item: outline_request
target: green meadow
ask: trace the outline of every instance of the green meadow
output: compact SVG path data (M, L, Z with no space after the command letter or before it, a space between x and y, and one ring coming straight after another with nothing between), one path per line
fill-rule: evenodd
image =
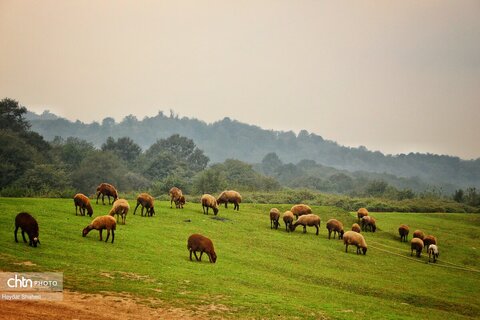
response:
M217 219L203 214L200 203L187 203L184 209L171 209L168 201L156 201L156 215L150 218L133 215L135 201L130 201L131 208L125 225L117 225L114 244L99 241L98 231L92 230L87 237L82 238L82 229L93 219L86 216L76 216L72 199L0 198L0 271L56 271L64 273L66 289L86 293L99 293L109 295L132 294L142 303L155 307L178 307L194 311L204 305L212 305L211 316L227 318L384 319L480 319L480 214L447 214L371 213L377 220L378 232L364 234L369 247L366 255L356 255L352 246L346 254L342 241L327 238L326 221L331 218L340 219L348 230L356 219L354 214L335 207L312 206L313 211L322 218L320 234L316 237L314 228L308 228L305 235L300 227L293 233L287 233L283 224L279 230L270 230L269 211L272 205L254 204L241 204L239 212L221 207ZM424 252L421 258L410 257L410 245L399 241L397 230L401 223L409 224L410 230L421 229L438 237L440 253L438 264L428 263L428 257ZM23 243L19 234L19 244L14 241L14 217L21 211L30 212L39 222L41 245L34 249ZM218 258L216 265L209 263L205 254L202 262L190 261L186 246L188 235L198 232L212 239ZM107 214L110 205L96 205L93 200L94 216ZM280 211L288 210L292 205L278 204Z

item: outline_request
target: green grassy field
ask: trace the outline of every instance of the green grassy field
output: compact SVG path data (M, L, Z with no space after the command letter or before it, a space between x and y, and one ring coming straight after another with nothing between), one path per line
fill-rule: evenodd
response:
M188 203L183 210L170 209L168 202L156 202L156 216L148 218L133 215L134 201L129 201L132 208L127 217L127 225L118 225L114 245L98 241L98 231L94 230L84 239L80 232L92 219L88 217L75 216L72 199L60 199L0 198L0 269L4 271L64 271L66 289L84 292L129 293L141 298L144 303L162 306L173 306L194 310L201 305L214 304L222 308L212 308L212 316L239 318L267 318L398 319L464 319L480 317L480 273L457 268L480 269L480 214L427 214L373 213L380 231L365 235L369 248L366 256L354 254L354 247L346 255L342 241L327 239L325 223L329 218L338 218L349 228L355 219L353 214L334 207L313 207L314 213L321 215L322 223L319 237L310 227L304 235L301 228L292 233L286 233L284 228L271 231L268 213L272 205L242 204L239 212L221 208L218 217L226 219L222 221L203 215L200 204ZM409 244L399 242L397 228L402 223L408 224L412 230L419 228L430 234L436 235L439 241L440 259L437 265L427 263L428 258L424 253L420 259L410 257ZM39 221L41 245L37 248L32 248L22 242L15 244L13 235L15 215L21 211L29 211ZM189 261L186 245L188 235L199 232L213 239L218 257L217 264L210 264L205 255L202 263ZM94 216L106 214L110 206L94 205ZM276 205L283 212L291 205ZM33 262L32 266L17 264L26 261Z

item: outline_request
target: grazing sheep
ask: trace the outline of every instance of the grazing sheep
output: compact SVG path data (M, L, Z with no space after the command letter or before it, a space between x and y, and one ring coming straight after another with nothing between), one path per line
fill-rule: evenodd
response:
M208 215L208 209L211 208L213 209L214 213L214 215L217 215L218 211L218 205L216 199L212 195L208 194L204 194L203 196L202 194L201 201L202 205L203 213ZM205 209L206 207L206 211Z
M361 253L359 249L362 249L363 254L366 255L367 249L367 245L363 235L354 231L348 231L344 233L343 238L345 247L345 251L347 254L348 250L348 246L351 245L355 245L357 248L357 255Z
M368 231L375 232L376 230L376 221L373 217L369 216L364 216L361 220L362 230L364 231Z
M146 212L145 216L152 216L155 214L154 207L154 198L150 195L147 193L142 193L138 195L137 200L137 204L134 210L134 216L136 213L136 211L139 205L141 205L141 216L144 216L144 208L146 208Z
M415 230L413 234L413 238L418 238L422 240L424 239L425 235L423 231L419 230Z
M21 212L16 216L15 221L15 229L14 234L15 240L18 244L17 233L19 228L21 228L22 237L24 242L27 242L25 237L25 233L27 233L29 240L29 246L37 247L37 243L40 244L39 235L39 229L37 221L30 214L25 212Z
M271 229L274 229L272 228L278 229L279 226L280 212L277 208L272 208L270 211L270 215Z
M335 219L329 219L326 224L326 228L328 229L328 237L330 240L332 231L334 234L334 239L335 239L337 232L339 236L339 239L342 239L344 234L343 224L339 221Z
M184 205L185 205L186 201L185 197L182 195L178 201L178 205L179 205L182 210Z
M314 214L306 214L308 215L303 215L299 217L297 221L293 224L290 225L290 231L292 231L293 232L298 225L302 225L304 230L303 229L303 233L306 233L306 227L309 226L315 226L316 228L316 235L318 235L321 221L320 222L320 217Z
M292 212L288 210L289 211L285 211L283 215L283 220L285 224L286 230L288 233L289 231L294 219L294 216Z
M211 263L215 263L217 259L217 255L216 255L212 241L208 238L202 235L198 234L193 234L188 238L187 247L188 251L189 249L190 255L190 260L192 260L192 251L197 261L201 261L202 256L204 252L207 254ZM199 258L195 252L200 251L200 256Z
M429 259L429 263L432 257L433 257L433 262L435 263L439 256L439 251L437 245L433 244L431 244L428 249Z
M119 216L121 216L123 226L125 224L126 216L130 208L128 201L124 199L118 199L118 200L114 202L112 207L109 213L109 215L113 217L116 213L117 217L117 221L119 221Z
M408 225L403 224L399 227L398 231L401 239L399 240L402 242L407 242L408 240L409 229Z
M428 251L429 246L432 245L437 245L437 240L435 236L431 235L426 235L423 240L425 248Z
M236 209L238 212L239 208L239 204L241 203L242 199L241 194L236 191L232 190L228 190L222 192L217 199L217 201L218 205L225 204L225 208L227 208L227 204L229 203L233 203L234 205L234 210Z
M355 222L352 226L351 230L357 232L357 233L361 233L361 229L360 225L359 225L356 223Z
M358 221L361 221L361 219L369 214L367 209L365 208L361 208L359 209L358 209L357 213Z
M418 238L412 238L411 243L411 257L413 254L414 249L416 252L416 256L419 257L421 256L421 253L424 247L424 244L422 239Z
M93 214L93 210L90 201L88 197L81 193L79 193L74 196L74 201L76 213L77 216L77 208L80 207L80 215L83 216L85 215L85 210L87 210L87 213L90 218Z
M183 195L182 190L176 187L172 187L169 191L169 194L171 198L171 209L172 207L172 203L175 203L176 207L177 208L184 207L180 205L180 200Z
M116 189L113 185L106 183L101 183L97 188L97 197L96 204L98 204L98 200L101 194L102 196L102 201L103 205L105 205L104 200L104 195L108 197L109 206L110 204L110 196L114 197L113 198L113 202L115 202L118 198L118 193Z
M295 205L289 210L293 213L296 218L297 220L298 218L298 217L303 215L312 214L312 210L308 205L302 204L298 204L296 205Z
M107 237L105 241L106 242L108 241L110 234L110 230L112 234L112 239L111 243L113 244L114 240L114 232L116 229L116 222L115 218L109 215L104 215L106 216L100 216L95 218L88 226L83 229L82 234L83 237L86 237L89 232L94 229L99 230L100 240L100 241L104 240L102 238L102 233L103 229L107 229Z

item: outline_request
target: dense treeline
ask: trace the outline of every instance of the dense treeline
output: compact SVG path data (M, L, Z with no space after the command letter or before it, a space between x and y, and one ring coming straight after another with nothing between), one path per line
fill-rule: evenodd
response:
M27 110L12 99L0 100L0 141L1 145L0 152L0 196L50 196L71 197L76 191L92 195L100 181L114 184L124 194L147 190L155 196L165 196L172 186L180 187L188 195L199 195L206 193L215 193L228 188L240 190L248 195L245 200L267 201L264 197L286 203L310 201L323 205L328 198L328 203L349 209L359 204L357 199L372 210L415 211L476 211L472 207L480 206L475 188L456 191L452 199L444 201L441 189L430 187L418 179L402 178L387 174L374 174L360 171L352 173L319 164L312 160L302 160L296 164L283 162L275 152L266 153L261 162L255 165L232 159L210 165L210 155L201 150L191 139L175 134L165 138L158 139L145 150L129 137L118 137L104 136L102 144L98 147L91 142L74 137L63 138L57 135L48 143L37 133L30 130L30 124L23 118ZM332 194L327 198L319 192Z
M86 124L79 121L73 122L58 117L48 112L41 116L29 114L32 129L51 141L58 135L65 137L71 136L80 138L90 142L99 147L105 142L105 138L110 136L116 139L127 136L137 143L145 150L159 139L164 139L175 133L192 139L196 146L208 155L211 162L216 163L233 158L249 163L260 163L267 153L275 152L284 163L297 163L305 159L313 160L318 164L352 172L377 173L381 175L378 179L387 180L389 175L408 179L408 188L415 190L424 190L425 186L432 185L439 186L445 193L453 193L457 188L480 187L480 159L472 160L463 160L457 157L429 154L410 153L393 156L367 150L365 147L353 148L344 147L304 130L299 133L266 130L226 118L211 124L185 117L181 118L172 111L169 116L161 112L154 116L138 120L134 115L127 116L119 124L112 118L106 118L100 123L95 122ZM405 188L399 182L387 181L401 189Z

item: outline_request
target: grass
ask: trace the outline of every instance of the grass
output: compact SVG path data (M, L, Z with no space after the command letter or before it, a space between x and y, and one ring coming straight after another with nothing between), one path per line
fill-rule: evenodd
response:
M64 199L0 198L0 271L64 271L66 288L74 291L119 295L125 293L133 294L148 305L181 307L193 310L205 305L218 306L211 309L211 316L238 318L265 318L400 319L467 319L480 317L480 273L456 268L457 267L480 270L480 216L473 214L434 214L374 213L380 231L365 235L369 248L366 256L354 254L354 247L346 255L342 241L328 239L324 223L330 218L338 218L348 227L355 221L354 214L335 207L313 207L314 212L320 215L322 220L320 235L316 236L310 227L304 235L299 228L293 233L286 233L284 227L280 230L270 230L268 213L272 205L242 204L239 213L221 208L218 216L226 220L215 220L203 214L200 204L188 203L183 210L170 209L170 205L163 201L156 203L156 217L146 218L132 215L135 202L129 201L132 208L125 225L118 225L114 245L98 241L98 232L94 230L84 239L80 232L92 219L74 215L73 200ZM419 228L439 238L440 260L435 266L427 263L428 258L424 255L419 259L410 257L409 245L398 240L397 229L401 223L407 223L412 230ZM20 211L30 211L39 222L41 244L37 249L13 241L14 217ZM189 261L185 242L191 233L201 233L213 239L218 257L217 264L210 264L207 257L200 263ZM108 213L109 206L94 205L94 216ZM18 262L32 261L33 266L18 265ZM279 205L280 212L289 209L290 205Z

